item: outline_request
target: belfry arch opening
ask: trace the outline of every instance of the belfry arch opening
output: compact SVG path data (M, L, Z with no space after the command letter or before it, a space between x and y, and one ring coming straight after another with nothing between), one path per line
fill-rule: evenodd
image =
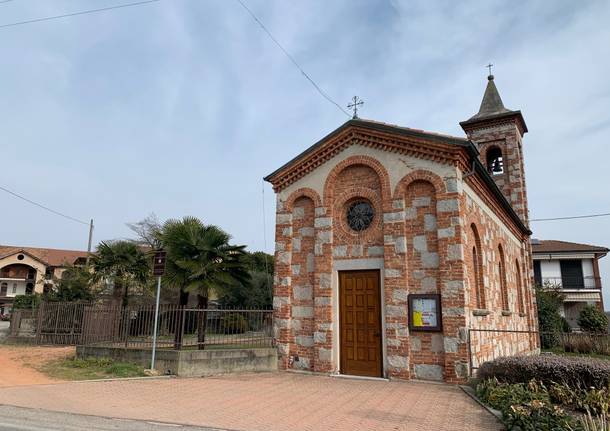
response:
M504 163L502 151L499 147L491 147L487 152L486 161L486 165L488 172L492 175L499 175L504 173Z

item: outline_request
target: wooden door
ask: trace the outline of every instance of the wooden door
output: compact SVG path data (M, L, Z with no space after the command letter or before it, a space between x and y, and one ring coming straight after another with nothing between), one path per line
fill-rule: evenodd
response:
M340 343L340 370L342 374L378 377L382 377L381 321L379 271L339 271Z

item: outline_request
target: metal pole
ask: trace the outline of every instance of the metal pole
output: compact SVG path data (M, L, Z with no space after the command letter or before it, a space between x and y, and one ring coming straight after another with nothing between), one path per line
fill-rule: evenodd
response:
M91 256L92 238L94 226L93 223L93 219L91 219L90 222L89 230L88 243L87 255L86 262L87 266L89 264L90 254Z
M156 344L157 340L158 320L159 310L160 296L161 280L161 276L158 276L157 279L156 305L155 306L154 327L153 332L153 344L152 349L151 366L151 370L154 370L155 366Z

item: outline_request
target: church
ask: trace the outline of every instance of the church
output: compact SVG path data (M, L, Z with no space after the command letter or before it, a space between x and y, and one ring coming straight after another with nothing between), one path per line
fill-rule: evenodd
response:
M334 374L386 378L435 380L455 383L465 381L481 362L502 355L539 352L538 338L526 331L537 331L537 315L533 285L530 235L522 142L528 128L520 111L506 109L490 74L479 112L460 124L467 137L457 137L357 118L348 121L265 178L277 193L274 295L274 336L277 344L280 368Z

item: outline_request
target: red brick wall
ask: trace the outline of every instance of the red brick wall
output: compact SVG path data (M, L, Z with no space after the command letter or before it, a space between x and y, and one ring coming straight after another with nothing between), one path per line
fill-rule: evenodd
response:
M476 244L473 234L466 235L466 247L470 252L466 264L469 299L468 319L470 328L476 329L513 330L525 331L536 330L535 321L535 307L533 303L533 286L529 277L524 277L523 258L528 252L529 241L516 241L503 225L490 215L488 210L468 196L464 194L462 198L465 209L465 225L470 226L474 224L481 240L482 274L485 303L476 305L476 287L474 283L474 269L471 250ZM528 334L471 331L472 349L475 365L498 356L531 352L538 348L536 337ZM503 257L506 285L506 299L503 298L503 282L499 268ZM523 306L519 305L519 300L523 300ZM520 312L520 308L524 308L524 312ZM518 261L520 268L516 269ZM507 299L508 307L504 305Z
M295 342L291 349L291 354L299 358L294 364L295 368L312 369L315 361L313 345L314 322L313 307L314 263L314 219L315 205L312 199L308 197L299 197L292 206L292 239L291 276L292 331Z
M274 293L275 329L281 368L296 368L322 372L338 371L335 326L338 316L334 315L333 301L337 293L335 264L361 259L381 261L384 315L385 373L390 377L432 379L458 383L467 379L469 355L467 342L468 328L519 329L532 328L535 316L528 263L530 254L527 238L515 241L514 226L510 228L493 215L497 208L490 209L466 196L457 177L441 177L430 171L419 169L404 175L392 192L386 167L370 156L352 156L336 164L328 174L322 195L309 188L298 189L278 199L276 231L276 269ZM436 333L408 331L408 300L409 293L439 293L441 297L443 331ZM532 349L530 336L515 340L507 335L484 336L478 333L473 351L478 361L499 353L525 352ZM350 230L345 218L346 206L356 198L368 199L375 207L375 217L370 228L360 233ZM506 285L509 313L502 313L501 287L498 266L500 244L505 255ZM522 277L526 306L524 315L519 315L516 270L517 259L523 266ZM472 249L476 244L480 252L480 285L481 301L477 304ZM473 223L478 233L478 242L472 228Z

